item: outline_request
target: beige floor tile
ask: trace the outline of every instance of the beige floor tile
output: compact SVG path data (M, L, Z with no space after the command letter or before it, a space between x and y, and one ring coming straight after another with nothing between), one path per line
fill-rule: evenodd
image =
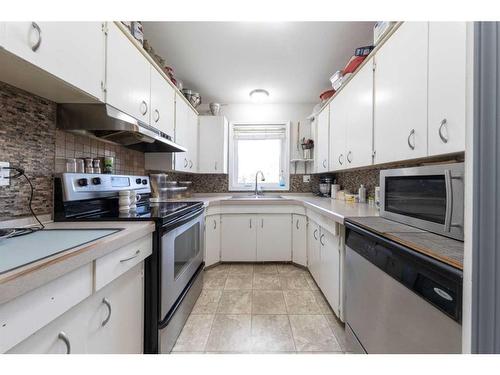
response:
M286 309L282 291L266 290L254 290L252 300L252 314L286 314Z
M204 276L204 280L203 289L221 290L224 288L227 276L228 275L222 274L205 274Z
M211 274L209 275L215 274L219 274L217 275L224 274L229 274L230 264L219 264L219 265L212 267L209 268L205 270L205 274Z
M289 315L290 322L295 343L297 351L302 352L340 352L342 351L340 346L332 332L326 319L323 315Z
M276 352L291 352L295 351L295 347L288 317L287 315L252 315L252 351L257 353Z
M276 264L255 264L254 267L254 273L265 274L276 274L278 273L277 269Z
M204 351L210 332L213 320L215 315L211 314L197 315L191 314L186 322L182 331L173 349L174 352L197 352Z
M278 273L281 275L302 275L307 274L307 271L301 268L291 264L278 264L277 267Z
M321 311L316 301L312 291L293 290L286 290L283 291L286 304L286 307L288 314L320 314Z
M254 266L255 265L246 263L244 264L232 264L230 265L229 274L232 275L246 275L253 274L253 270Z
M308 283L310 290L319 290L319 289L316 283L310 274L306 274L305 276L306 280Z
M312 291L313 294L322 314L331 314L332 312L331 308L321 291L317 290L319 291Z
M345 326L337 317L330 313L331 314L326 314L325 317L327 320L342 350L345 351L347 350L346 339L345 330Z
M240 290L245 289L249 290L252 289L252 275L242 275L236 274L238 275L232 275L232 274L227 277L224 289L227 290Z
M252 309L252 290L224 290L221 297L218 308L217 314L250 314Z
M281 285L283 290L310 290L310 288L305 276L300 274L296 275L292 274L293 275L280 275Z
M249 352L252 346L251 329L251 315L216 315L212 325L212 327L206 347L206 352Z
M281 290L281 285L280 278L278 274L268 274L254 273L253 278L253 289L262 290Z
M215 314L222 294L222 290L214 290L204 289L195 304L192 311L192 314Z

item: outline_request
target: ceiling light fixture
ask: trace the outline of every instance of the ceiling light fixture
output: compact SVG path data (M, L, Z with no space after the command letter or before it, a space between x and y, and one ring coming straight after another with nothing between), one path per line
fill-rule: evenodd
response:
M268 98L269 97L269 93L267 90L261 89L255 89L251 91L249 95L250 97L253 101L260 102Z

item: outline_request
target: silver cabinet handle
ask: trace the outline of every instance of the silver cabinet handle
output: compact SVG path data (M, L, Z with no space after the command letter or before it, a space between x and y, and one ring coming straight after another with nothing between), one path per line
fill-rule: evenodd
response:
M263 228L264 224L264 219L261 219L261 228Z
M299 227L299 221L297 218L296 224L296 228L298 231Z
M343 165L343 154L340 154L338 158L339 164L342 165Z
M249 228L252 228L252 219L249 219Z
M317 235L316 235L318 231L316 228L313 233L313 235L316 241L317 239L318 241Z
M215 161L214 166L214 170L217 170L217 161Z
M64 331L61 331L58 335L58 339L62 340L66 346L66 354L70 354L71 352L71 345L70 341L68 337Z
M189 162L190 164L189 168L191 169L193 167L193 163L191 159Z
M352 162L352 158L351 160L350 155L352 155L352 153L350 150L347 154L347 158L346 156L348 162L350 163Z
M154 112L154 122L157 123L159 121L160 117L160 113L158 109L155 109Z
M148 106L146 102L146 101L143 100L140 105L140 110L142 115L146 115L146 114L148 110Z
M326 169L326 160L327 159L323 160L322 164L325 169Z
M438 132L440 138L443 143L447 143L448 142L448 138L443 134L443 128L447 127L447 120L445 119L444 118L441 122Z
M415 149L415 138L413 144L411 142L411 137L415 135L415 129L411 129L411 130L408 136L407 141L409 147L413 150Z
M120 260L120 263L126 262L131 260L135 258L140 254L140 250L137 250L133 256L123 259Z
M213 229L215 230L217 227L216 223L217 224L216 220L215 219L214 221L214 225Z
M188 165L188 161L185 157L184 162L184 167L186 168Z
M320 237L320 242L323 247L325 244L323 241L323 239L325 236L323 233Z
M102 303L107 307L108 311L108 315L101 324L102 327L104 327L109 321L111 317L112 311L112 309L111 304L107 298L103 298Z
M451 224L453 209L453 200L452 181L451 170L447 169L444 171L445 179L446 201L445 218L444 229L446 233L451 231L452 222Z
M36 42L31 47L32 51L35 52L38 50L42 42L42 39L41 30L39 26L36 22L32 22L31 24L31 28L37 32L38 36L38 38Z

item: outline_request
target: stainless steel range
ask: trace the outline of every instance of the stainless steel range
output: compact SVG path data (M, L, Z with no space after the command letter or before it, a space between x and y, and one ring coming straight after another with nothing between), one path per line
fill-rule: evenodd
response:
M204 208L202 202L176 202L150 203L151 192L149 178L145 176L113 175L98 175L65 173L55 178L55 221L117 221L121 220L132 221L149 220L155 222L156 230L153 235L153 254L145 261L145 316L144 353L169 353L173 346L202 289ZM135 210L119 211L119 191L134 191L141 195Z

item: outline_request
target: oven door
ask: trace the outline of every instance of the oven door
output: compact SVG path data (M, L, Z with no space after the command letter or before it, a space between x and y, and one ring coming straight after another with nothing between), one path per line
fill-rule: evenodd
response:
M204 208L187 214L166 225L162 230L160 241L160 321L164 320L169 312L188 285L191 279L203 261L203 240Z
M464 163L459 163L452 164L387 170L381 171L380 178L380 186L381 216L396 221L445 236L463 241L464 181Z

